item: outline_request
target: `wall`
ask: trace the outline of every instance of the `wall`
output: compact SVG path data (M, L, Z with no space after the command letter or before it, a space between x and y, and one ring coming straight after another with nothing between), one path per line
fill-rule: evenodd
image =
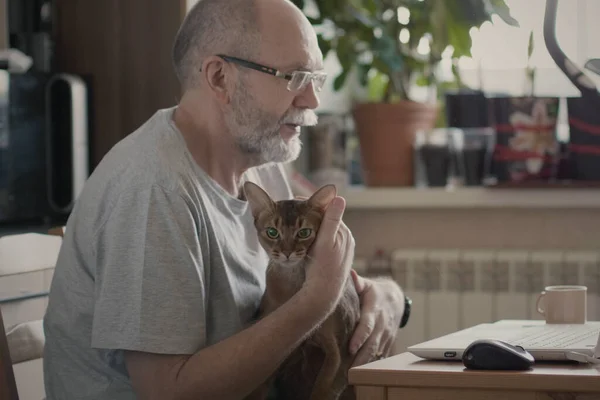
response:
M356 256L369 256L378 247L390 250L401 248L431 248L450 249L483 248L540 249L600 249L600 210L573 209L549 210L498 209L488 210L479 209L443 210L356 210L348 209L343 219L352 231L356 241Z

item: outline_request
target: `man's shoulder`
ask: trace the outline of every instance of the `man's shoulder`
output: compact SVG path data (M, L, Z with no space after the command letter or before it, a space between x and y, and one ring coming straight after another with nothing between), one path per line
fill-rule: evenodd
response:
M91 174L78 198L78 211L85 214L92 223L96 225L106 218L118 204L136 197L140 200L150 191L159 189L169 196L185 196L187 189L194 184L194 171L190 169L181 140L166 121L169 110L160 110L135 131L117 143L104 157Z
M168 123L171 109L166 109L158 111L136 130L121 140L110 149L95 169L89 180L103 190L112 189L117 192L124 191L130 191L140 187L145 187L155 184L171 189L177 188L180 175L191 174L188 160L186 156L183 141Z

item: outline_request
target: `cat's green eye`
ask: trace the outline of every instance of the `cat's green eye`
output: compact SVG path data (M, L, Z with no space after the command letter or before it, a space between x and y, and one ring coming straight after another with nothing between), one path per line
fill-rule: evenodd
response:
M309 237L311 235L312 231L310 228L304 228L300 230L299 230L297 234L297 236L301 239L305 239Z
M268 227L266 231L267 236L272 239L276 239L279 237L279 233L277 229L272 227Z

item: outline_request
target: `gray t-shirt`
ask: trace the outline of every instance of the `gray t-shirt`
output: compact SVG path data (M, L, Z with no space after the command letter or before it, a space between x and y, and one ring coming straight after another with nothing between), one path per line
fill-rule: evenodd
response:
M233 197L208 176L194 161L171 118L173 108L158 112L136 131L115 145L93 172L81 194L67 223L65 236L54 273L44 325L46 340L44 361L47 400L118 400L135 398L124 362L123 349L172 354L192 354L240 331L251 322L264 290L267 256L258 241L250 210L246 202ZM247 171L244 178L260 184L277 200L293 196L281 165L272 164Z

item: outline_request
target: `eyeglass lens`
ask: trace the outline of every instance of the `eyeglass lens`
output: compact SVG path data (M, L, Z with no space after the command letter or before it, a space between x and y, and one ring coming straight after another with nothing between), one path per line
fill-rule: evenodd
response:
M299 71L295 71L292 75L292 77L288 84L288 90L294 91L303 90L312 80L315 91L321 91L326 79L326 75L315 74L308 72Z

